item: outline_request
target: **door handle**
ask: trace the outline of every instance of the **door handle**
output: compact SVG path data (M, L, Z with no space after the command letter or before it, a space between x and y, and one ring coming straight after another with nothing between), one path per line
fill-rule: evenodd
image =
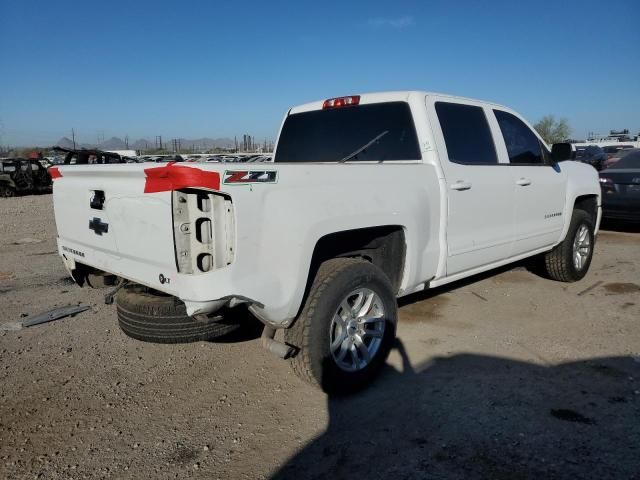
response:
M462 191L471 189L472 185L472 183L459 180L456 183L452 184L450 188L453 190Z
M528 186L532 184L531 180L523 177L524 178L520 178L516 183L517 185L522 186Z

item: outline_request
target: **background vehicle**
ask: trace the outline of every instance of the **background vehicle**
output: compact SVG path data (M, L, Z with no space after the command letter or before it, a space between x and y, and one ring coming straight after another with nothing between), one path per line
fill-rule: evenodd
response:
M269 162L272 160L272 157L267 155L258 155L260 156L253 157L247 160L248 163L252 163Z
M119 153L104 151L97 149L68 149L57 146L52 148L53 151L65 153L63 165L90 164L106 164L129 163L135 163L135 158L120 155Z
M178 154L173 154L175 155L169 155L162 158L161 162L184 162L184 158L182 156Z
M611 166L600 172L600 182L602 189L602 202L603 218L614 219L640 223L640 148L629 152Z
M619 160L623 158L630 153L640 151L640 149L626 148L624 149L620 149L614 154L607 159L604 163L603 168L608 168L616 164Z
M631 145L607 145L609 146L602 147L607 156L607 160L615 156L623 150L635 148Z
M28 160L19 158L17 159L8 159L0 160L0 197L7 197L14 196L18 194L41 193L50 192L52 188L52 180L46 168L44 168L38 160L32 159Z
M607 158L606 154L602 148L596 145L591 145L584 147L576 147L576 155L575 160L592 165L597 170L602 170L604 163Z
M385 92L328 99L294 107L285 116L272 163L204 163L160 166L130 165L58 169L53 192L59 252L72 276L82 286L90 274L118 276L131 282L116 295L120 327L131 337L149 341L175 342L207 339L224 330L225 310L243 303L264 324L263 343L269 350L291 361L296 374L330 392L365 386L380 370L394 341L397 318L396 298L445 284L528 257L537 257L549 277L565 282L581 280L588 271L600 218L600 188L594 168L571 160L572 148L567 142L549 148L531 126L515 112L497 104L427 92ZM277 328L284 328L284 342L274 340Z

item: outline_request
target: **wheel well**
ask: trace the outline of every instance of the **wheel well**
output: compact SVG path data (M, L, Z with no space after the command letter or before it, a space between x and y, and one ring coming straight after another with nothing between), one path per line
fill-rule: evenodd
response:
M585 195L577 197L574 204L574 210L578 209L582 210L586 212L591 216L594 227L597 220L597 195L593 194L591 195Z
M388 278L395 292L399 290L403 272L406 247L404 231L401 226L379 226L338 232L326 235L317 242L313 252L307 284L307 291L311 284L321 263L331 258L342 257L362 258L381 268Z

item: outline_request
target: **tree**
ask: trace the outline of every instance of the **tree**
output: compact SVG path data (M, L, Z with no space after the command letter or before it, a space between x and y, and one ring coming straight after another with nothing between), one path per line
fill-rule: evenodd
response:
M535 124L534 127L547 143L552 144L566 141L569 137L571 132L567 119L562 118L556 121L553 115L547 115Z

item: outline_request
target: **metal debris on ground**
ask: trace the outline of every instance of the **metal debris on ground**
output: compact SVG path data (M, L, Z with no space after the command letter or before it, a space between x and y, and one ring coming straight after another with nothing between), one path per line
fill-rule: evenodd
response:
M60 307L35 315L31 316L20 322L11 322L0 326L1 329L9 331L21 329L53 321L70 316L73 316L79 313L90 309L90 305L67 305L69 306Z
M603 283L602 281L599 281L597 282L586 289L578 293L577 296L581 296L589 292Z
M486 302L488 302L488 299L475 292L472 291L471 293L478 298Z
M45 240L38 239L36 238L26 237L13 242L12 243L13 245L17 245L36 244L41 243Z

